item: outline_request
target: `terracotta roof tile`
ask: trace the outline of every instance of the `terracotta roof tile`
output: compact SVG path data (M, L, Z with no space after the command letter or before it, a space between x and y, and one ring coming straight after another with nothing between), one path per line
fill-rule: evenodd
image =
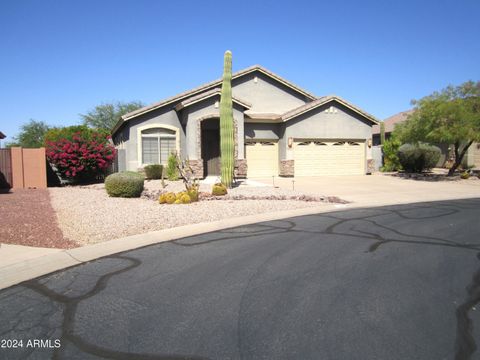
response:
M385 125L385 133L390 133L393 131L395 124L400 123L406 120L410 114L411 114L415 111L413 109L409 109L411 110L404 111L394 115L388 118L383 121ZM372 134L379 134L380 132L380 125L376 125L372 127Z

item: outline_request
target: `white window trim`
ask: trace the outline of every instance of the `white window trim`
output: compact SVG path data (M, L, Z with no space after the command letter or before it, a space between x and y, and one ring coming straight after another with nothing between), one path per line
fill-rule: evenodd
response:
M177 154L180 154L180 128L170 125L159 123L153 123L142 126L137 127L137 160L140 167L145 167L143 166L149 165L143 163L142 155L142 131L149 129L156 128L162 128L173 131L176 133L171 135L165 134L165 137L176 137L176 148ZM143 136L147 136L150 134L145 134ZM158 135L154 135L154 137L158 137ZM163 135L160 136L163 137Z

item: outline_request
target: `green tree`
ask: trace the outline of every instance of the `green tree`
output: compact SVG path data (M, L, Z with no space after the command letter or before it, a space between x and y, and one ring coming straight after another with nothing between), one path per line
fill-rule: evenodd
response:
M480 82L469 81L457 87L449 86L441 91L416 101L412 101L415 110L406 121L395 126L394 135L404 143L416 143L421 142L453 144L455 157L454 162L447 175L452 176L461 163L468 149L474 141L480 141Z
M221 180L224 185L229 188L232 186L234 171L234 134L233 111L231 83L232 73L232 54L230 51L226 51L224 57L224 69L220 103L220 141L221 163Z
M17 146L28 148L36 148L44 146L44 142L45 134L52 128L43 121L38 121L31 119L28 123L21 125L19 136L12 138L13 142L7 144L8 147Z
M84 124L94 128L107 130L110 132L122 116L128 113L136 110L144 106L144 104L135 100L134 102L123 103L123 102L112 103L108 103L102 104L97 106L86 114L80 114Z

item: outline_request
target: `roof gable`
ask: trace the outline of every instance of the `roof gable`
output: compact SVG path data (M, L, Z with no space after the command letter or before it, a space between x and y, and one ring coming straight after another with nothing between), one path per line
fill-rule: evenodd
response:
M378 124L379 122L375 117L370 114L365 112L359 108L350 103L343 99L335 95L328 95L330 96L325 96L287 112L282 115L282 121L285 122L295 118L301 115L328 103L335 101L339 103L365 118L373 124Z
M119 120L113 129L112 133L116 132L124 122L138 116L149 112L170 104L175 103L213 89L222 83L222 79L217 79L217 80L207 83L198 87L163 100L126 114ZM232 74L232 80L237 79L249 74L257 71L282 84L311 100L315 100L316 96L308 92L274 73L259 65L252 66Z
M221 89L217 88L208 91L192 97L190 97L179 103L174 108L178 111L184 108L212 97L219 96L221 95ZM232 96L232 102L237 104L245 108L245 109L249 109L252 105L249 103L234 96Z

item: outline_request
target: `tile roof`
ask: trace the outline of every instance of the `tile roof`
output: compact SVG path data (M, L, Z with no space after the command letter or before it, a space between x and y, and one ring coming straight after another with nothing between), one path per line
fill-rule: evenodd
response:
M221 89L219 88L214 88L214 89L204 92L192 97L190 97L183 101L179 103L176 107L177 111L192 104L209 97L219 95L221 94ZM242 100L235 96L232 96L232 100L238 104L248 109L252 106L251 104L247 102Z
M408 117L408 116L414 112L414 111L415 110L411 109L410 110L404 111L394 115L388 118L383 121L385 125L385 133L390 133L393 131L395 124L405 121ZM372 134L379 134L380 132L380 125L376 125L372 127Z
M132 118L172 103L184 99L184 98L196 95L212 87L218 86L222 83L222 79L217 79L217 80L207 83L195 88L147 106L124 115L117 123L113 129L112 133L116 132L124 122ZM259 65L256 65L249 67L232 74L232 79L235 79L255 71L258 71L265 74L270 77L300 93L311 100L315 100L316 96L308 92L296 85L288 81L274 73Z

